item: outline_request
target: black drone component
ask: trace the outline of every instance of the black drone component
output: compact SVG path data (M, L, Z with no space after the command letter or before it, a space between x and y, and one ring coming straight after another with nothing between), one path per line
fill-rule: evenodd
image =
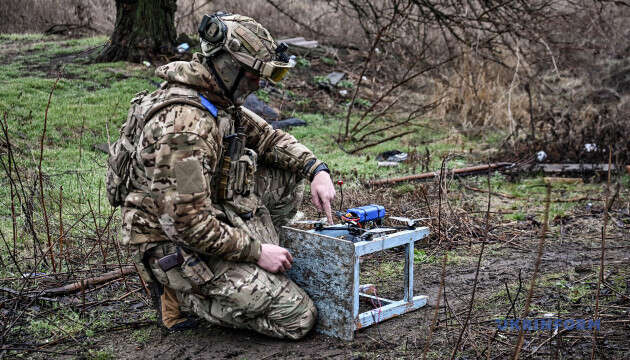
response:
M286 52L289 48L287 44L283 42L282 42L277 45L275 52L276 52L276 59L281 62L288 63L290 59L289 55Z

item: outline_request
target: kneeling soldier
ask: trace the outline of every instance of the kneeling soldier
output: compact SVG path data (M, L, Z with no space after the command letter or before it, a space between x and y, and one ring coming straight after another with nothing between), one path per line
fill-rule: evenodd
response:
M185 323L179 312L179 303L213 324L250 329L275 337L297 339L303 337L314 325L317 312L312 301L305 292L282 273L291 267L292 255L279 245L279 229L293 217L301 201L305 178L310 181L313 202L331 221L330 204L335 194L327 166L286 132L274 129L256 114L241 106L248 94L257 89L261 78L274 82L281 80L294 63L286 53L286 45L276 43L265 28L249 17L219 13L204 17L199 27L203 54L195 54L191 62L172 62L157 69L157 75L166 80L158 91L141 93L133 99L127 121L121 129L121 138L112 146L108 171L108 196L113 205L122 205L123 227L123 244L135 249L137 264L144 279L164 285L161 307L164 325L171 328Z

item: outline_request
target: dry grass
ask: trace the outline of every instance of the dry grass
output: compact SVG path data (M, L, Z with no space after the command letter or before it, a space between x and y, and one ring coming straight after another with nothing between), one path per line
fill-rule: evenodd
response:
M449 45L449 51L460 54L458 58L421 79L415 79L395 95L408 105L415 99L425 103L439 102L431 116L451 125L465 135L475 136L486 133L488 129L500 129L510 134L509 145L512 151L530 153L543 149L566 157L555 160L578 160L584 155L582 149L585 143L616 144L620 160L625 160L630 147L622 134L630 129L628 122L630 90L623 71L630 75L630 66L626 60L630 54L630 48L625 47L630 20L630 10L614 5L599 7L585 2L557 3L541 24L532 24L530 37L523 39L506 37L485 50L461 44L431 26L423 27L408 20L396 25L387 41L379 45L381 52L366 71L367 78L372 79L372 86L362 86L360 96L372 101L401 76L407 65L420 67L446 57L445 43ZM369 45L363 28L347 5L335 8L336 1L274 0L177 0L176 26L179 32L194 33L202 15L220 10L243 14L256 18L278 38L302 36L333 46L357 47L363 50L343 52L336 70L345 70L351 79L357 79ZM111 0L5 0L0 3L0 17L13 20L0 23L0 32L43 32L55 24L83 24L92 32L110 33L115 19L115 2ZM427 44L417 37L407 34L426 34ZM602 100L601 94L608 94L612 101Z
M334 10L327 1L311 1L293 0L280 2L274 1L285 13L308 26L297 24L266 1L228 0L177 0L178 8L175 17L178 32L194 34L203 14L224 10L249 16L258 20L276 36L282 37L303 36L309 37L315 35L307 27L330 35L326 39L320 38L320 41L347 43L351 41L360 41L360 38L350 38L348 34L361 35L356 31L350 31L357 25L356 21L342 14L334 14ZM0 4L0 17L12 20L0 22L0 33L39 33L45 31L55 24L79 24L89 26L89 30L99 33L110 33L113 29L116 15L115 0L3 0Z
M0 17L5 20L0 23L0 33L40 33L45 31L55 24L79 24L88 26L95 32L107 33L113 29L116 13L114 1L110 0L3 0L0 4Z
M515 124L523 123L529 118L528 109L528 97L522 88L519 76L513 71L495 63L485 61L472 54L463 54L453 66L447 69L438 77L434 78L432 91L433 101L439 101L440 105L434 111L435 117L458 125L459 129L467 135L478 135L487 128L514 128Z

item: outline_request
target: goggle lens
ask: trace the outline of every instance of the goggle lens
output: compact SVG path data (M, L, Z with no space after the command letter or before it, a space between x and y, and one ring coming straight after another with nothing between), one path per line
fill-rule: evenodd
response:
M274 67L270 76L270 79L275 82L279 82L279 81L283 80L288 73L290 68L286 67Z

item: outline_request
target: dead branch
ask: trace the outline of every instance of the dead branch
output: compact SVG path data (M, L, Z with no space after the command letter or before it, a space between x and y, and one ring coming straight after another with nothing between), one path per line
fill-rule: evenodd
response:
M494 171L511 165L513 163L503 162L484 165L480 165L471 167L456 169L451 171L447 171L447 173L453 176L475 175L481 172L490 170ZM375 180L370 181L367 185L375 185L392 184L405 181L430 179L438 176L439 172L427 172L424 173L396 178Z
M120 269L114 270L106 273L100 276L86 279L66 285L61 287L45 290L43 294L54 296L65 295L79 291L85 288L85 287L92 286L108 282L119 278L131 273L135 272L135 268L132 266L127 266Z
M21 297L36 298L34 299L52 302L58 302L58 300L57 299L39 296L38 294L26 294L22 292L10 288L4 287L0 287L0 291L3 291L12 294L12 295L16 295L16 297Z

